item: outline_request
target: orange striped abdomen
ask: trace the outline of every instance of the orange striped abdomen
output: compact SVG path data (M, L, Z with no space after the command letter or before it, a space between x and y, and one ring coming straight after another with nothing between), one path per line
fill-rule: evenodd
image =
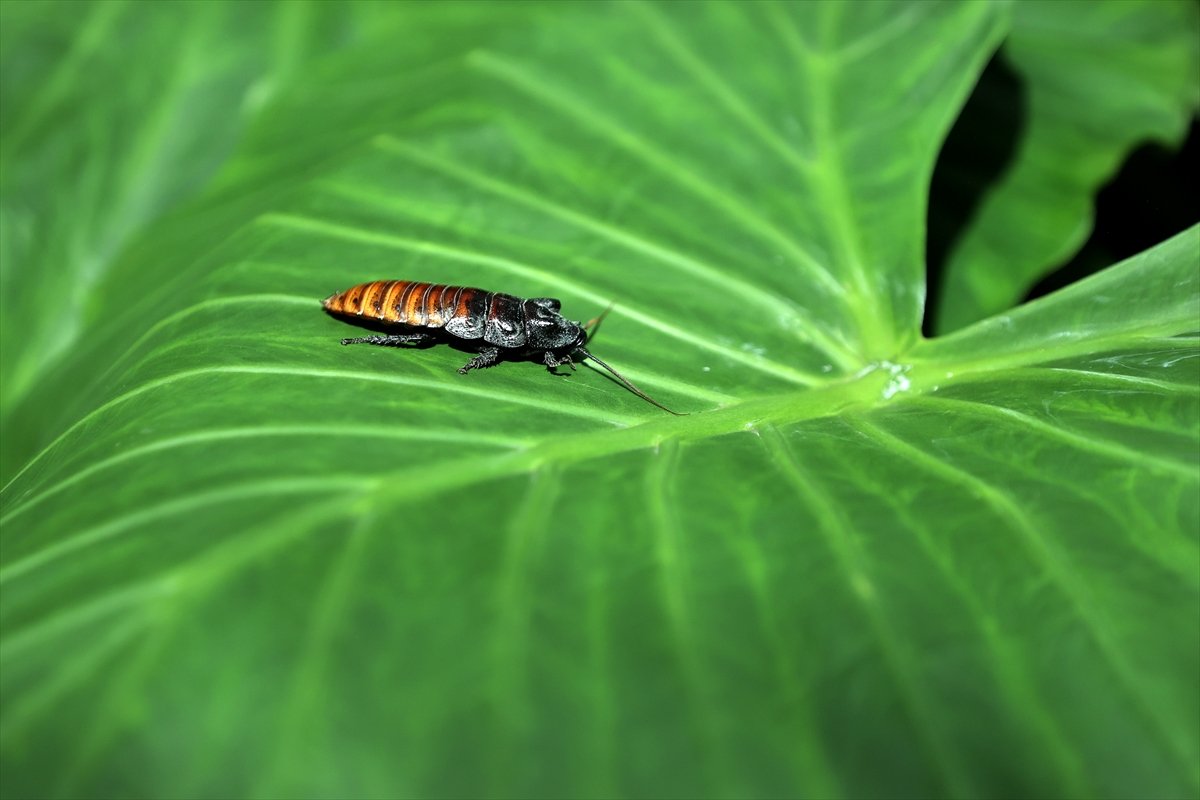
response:
M364 283L330 296L323 303L324 308L332 313L350 317L362 317L392 324L423 328L446 328L449 333L464 338L477 338L481 335L490 293L475 288L408 281L393 280Z

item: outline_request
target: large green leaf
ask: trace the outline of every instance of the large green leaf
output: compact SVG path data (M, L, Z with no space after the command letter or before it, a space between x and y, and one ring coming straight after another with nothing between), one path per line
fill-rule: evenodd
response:
M362 38L380 6L362 6L352 15L341 14L333 4L234 4L176 2L159 8L137 3L16 2L3 4L0 46L4 54L4 78L0 83L0 151L3 212L0 218L0 362L4 366L0 400L6 440L0 474L11 475L46 432L46 407L63 387L48 385L45 374L96 328L95 321L112 310L97 298L102 281L120 252L147 224L196 192L226 160L239 132L313 55Z
M943 290L934 317L938 332L951 331L1014 306L1037 281L1069 259L1085 241L1092 230L1092 196L1134 146L1148 140L1177 144L1186 133L1189 121L1200 108L1200 7L1196 3L1155 1L1110 3L1070 0L1065 2L1016 4L1012 31L1003 53L1026 84L1024 124L1015 158L998 185L990 189L946 264ZM1005 105L998 110L1008 115L1018 111Z
M920 341L924 199L938 144L1008 23L1004 6L911 4L411 6L375 23L373 36L299 70L255 115L243 143L201 197L141 231L86 292L95 314L6 402L0 616L0 761L5 796L1181 796L1199 790L1200 404L1198 228L1067 290L943 339ZM567 313L584 319L617 302L593 349L687 417L666 416L591 369L556 379L529 363L458 375L464 355L446 347L405 351L336 345L352 329L320 313L318 299L358 281L388 276L562 297ZM49 292L39 249L8 269ZM8 298L19 325L38 327L46 310ZM182 33L156 39L167 64ZM36 137L4 156L40 152Z

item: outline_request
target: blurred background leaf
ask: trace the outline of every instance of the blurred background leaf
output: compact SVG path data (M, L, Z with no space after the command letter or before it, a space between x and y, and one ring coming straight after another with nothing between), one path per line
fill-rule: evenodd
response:
M1073 796L1193 796L1199 787L1200 647L1198 229L1053 295L939 339L922 340L926 193L942 139L1011 22L1002 4L3 5L4 477L0 571L0 770L5 796ZM337 346L353 329L320 313L319 298L364 280L394 276L562 298L568 315L584 320L617 301L594 350L688 417L670 418L590 369L557 380L529 363L458 376L465 355L447 347L407 351Z
M1066 262L1084 243L1092 229L1094 194L1135 147L1149 140L1178 145L1200 105L1200 5L1191 2L1109 3L1072 0L1052 3L1019 3L1014 6L1013 26L1002 51L1003 64L986 87L990 97L986 108L973 121L966 147L991 139L993 148L1004 146L994 140L1016 122L1016 147L997 182L979 194L979 180L991 185L994 176L971 169L979 159L944 180L958 198L981 197L979 208L959 203L969 218L950 246L931 329L944 334L1016 305L1038 280Z

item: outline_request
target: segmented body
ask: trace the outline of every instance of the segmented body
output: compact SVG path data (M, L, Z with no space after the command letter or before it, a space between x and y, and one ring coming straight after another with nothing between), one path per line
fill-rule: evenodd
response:
M585 325L562 317L560 300L544 297L525 299L506 294L467 287L399 280L379 280L357 285L323 300L325 311L348 318L374 322L395 330L378 335L342 339L342 345L363 343L384 346L419 346L449 339L463 341L477 354L457 371L464 373L493 365L503 359L539 358L551 371L560 366L574 367L572 353L592 360L613 375L623 386L662 410L678 414L642 392L620 373L585 349L590 325L598 325L602 316Z
M384 323L427 329L444 329L446 333L462 339L478 339L507 348L519 347L524 343L523 300L511 295L468 287L399 280L384 280L361 284L330 296L323 303L325 309L333 313L351 317L363 317Z

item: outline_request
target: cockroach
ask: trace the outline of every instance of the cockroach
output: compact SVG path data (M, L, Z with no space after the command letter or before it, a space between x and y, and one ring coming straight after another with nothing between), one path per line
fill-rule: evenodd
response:
M604 315L584 325L561 316L561 301L553 298L522 299L512 295L467 287L398 280L381 280L360 284L326 298L322 306L333 315L375 323L395 333L342 339L342 345L362 343L384 346L422 345L453 342L477 352L458 372L464 375L472 370L489 367L503 360L539 359L552 372L561 365L575 369L573 353L593 361L613 375L625 388L664 411L681 416L644 393L612 367L589 352L585 346Z

